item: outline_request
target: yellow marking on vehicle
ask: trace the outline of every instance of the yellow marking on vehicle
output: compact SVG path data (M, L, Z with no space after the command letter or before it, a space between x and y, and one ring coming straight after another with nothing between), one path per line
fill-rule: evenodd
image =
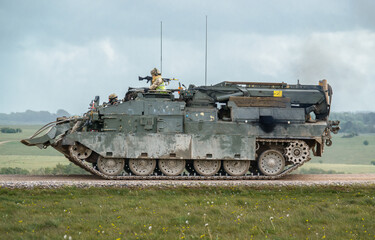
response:
M276 97L282 97L282 91L274 90L273 96Z

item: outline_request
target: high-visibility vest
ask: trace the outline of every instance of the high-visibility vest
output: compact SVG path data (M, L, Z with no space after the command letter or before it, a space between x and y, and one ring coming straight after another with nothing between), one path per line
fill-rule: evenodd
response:
M156 89L157 90L165 90L166 89L164 81L163 82L163 83L159 85Z

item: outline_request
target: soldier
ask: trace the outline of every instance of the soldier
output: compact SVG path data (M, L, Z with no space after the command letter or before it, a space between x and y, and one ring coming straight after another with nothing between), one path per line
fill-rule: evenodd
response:
M114 93L113 93L109 95L109 100L108 105L113 105L117 103L118 103L118 96Z
M166 90L165 85L160 72L157 68L153 68L155 69L152 69L150 73L151 73L152 77L152 83L149 89L150 90Z

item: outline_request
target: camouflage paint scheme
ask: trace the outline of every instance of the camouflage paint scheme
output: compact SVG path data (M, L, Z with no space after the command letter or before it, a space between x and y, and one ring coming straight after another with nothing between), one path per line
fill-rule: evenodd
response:
M329 85L295 85L264 83L223 82L213 86L191 87L181 91L177 99L172 91L166 94L155 91L145 93L140 89L130 89L123 101L113 105L99 105L99 98L92 102L92 109L82 117L55 125L45 136L23 140L26 145L44 147L51 145L65 154L64 146L68 146L80 143L105 158L148 159L193 159L222 160L256 160L256 141L260 139L303 139L310 147L315 149L314 155L321 156L325 142L330 141L330 131L338 131L337 123L328 121L331 101L332 91ZM76 126L78 121L85 124L76 130L70 130ZM315 119L309 120L310 114L314 115Z

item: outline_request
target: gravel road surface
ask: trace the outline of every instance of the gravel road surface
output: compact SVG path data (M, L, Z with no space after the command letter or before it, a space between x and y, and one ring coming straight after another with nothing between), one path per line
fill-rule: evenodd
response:
M365 185L370 185L375 187L375 174L325 174L313 175L291 174L289 175L277 180L247 180L243 181L235 180L207 180L201 181L173 180L120 180L104 180L95 176L87 175L58 175L60 176L44 175L37 176L29 175L0 175L0 188L32 188L36 187L41 188L56 188L68 186L83 187L81 188L90 187L149 187L153 186L160 187L173 187L184 186L188 187L211 186L312 186L316 185L325 186Z

